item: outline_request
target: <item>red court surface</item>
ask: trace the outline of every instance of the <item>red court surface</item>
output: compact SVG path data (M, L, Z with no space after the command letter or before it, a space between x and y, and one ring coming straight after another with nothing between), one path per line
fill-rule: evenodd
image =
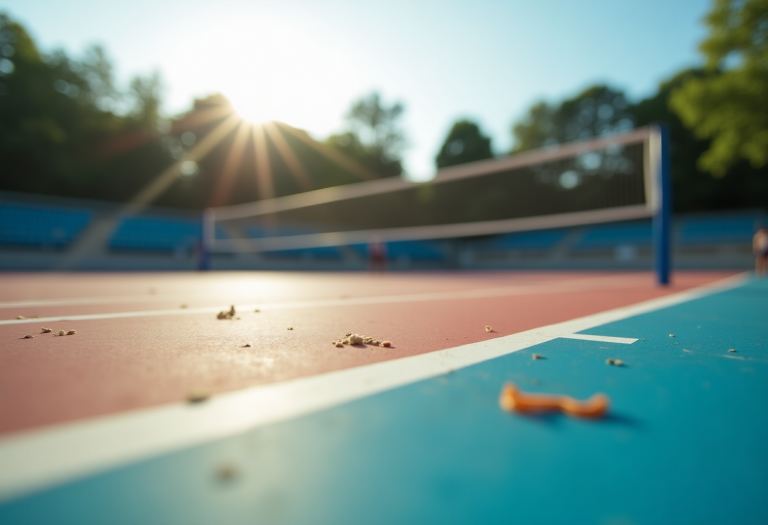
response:
M514 272L399 274L378 275L329 273L232 272L201 274L4 274L0 278L0 434L8 434L45 426L184 400L190 390L203 388L215 394L459 346L589 315L696 287L731 276L736 272L678 272L671 287L658 288L650 272L605 273L595 272ZM348 332L365 334L394 343L391 348L360 345L337 348L330 343ZM238 309L239 320L218 320L215 313L231 305ZM76 329L77 334L63 337L39 333L42 326L58 330Z

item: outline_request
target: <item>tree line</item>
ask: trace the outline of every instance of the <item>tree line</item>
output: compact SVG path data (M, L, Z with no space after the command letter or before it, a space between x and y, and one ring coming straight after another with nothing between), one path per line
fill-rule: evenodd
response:
M129 200L172 163L182 160L208 135L217 131L227 114L228 101L219 94L195 101L187 113L167 120L162 114L162 80L157 72L132 78L126 87L116 85L112 65L103 47L92 46L76 59L59 50L43 54L25 29L7 15L0 16L0 189L123 202ZM563 101L535 103L511 128L513 147L507 154L618 133L654 123L666 123L671 133L674 207L677 212L766 206L768 197L768 48L768 0L716 0L706 20L710 34L700 45L706 65L682 71L661 83L655 95L633 102L621 90L609 85L594 85ZM207 206L250 201L380 177L403 175L402 156L408 142L400 122L406 107L400 102L387 103L375 92L354 102L346 115L346 128L318 143L302 131L281 123L266 127L263 136L238 129L227 132L203 159L182 165L177 179L154 203L163 205L199 209ZM464 118L452 124L434 160L438 168L495 157L492 142L477 122ZM268 169L273 182L267 186L254 180L253 172Z

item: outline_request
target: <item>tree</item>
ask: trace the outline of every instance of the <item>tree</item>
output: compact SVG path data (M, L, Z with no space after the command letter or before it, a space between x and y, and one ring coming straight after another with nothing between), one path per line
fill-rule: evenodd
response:
M438 168L475 161L492 158L491 139L483 135L478 125L468 120L460 120L453 125L436 158L436 164Z
M521 121L515 124L512 131L514 140L512 153L595 137L605 136L630 130L634 125L628 102L622 92L603 85L599 85L587 89L575 97L566 100L558 105L552 105L542 102L535 104Z
M709 75L691 78L673 92L670 99L671 106L687 126L693 129L697 137L711 140L710 146L698 161L700 167L720 178L741 159L748 159L755 168L768 163L768 63L768 0L716 0L714 7L706 18L710 33L700 46L700 51L704 54Z
M680 72L661 84L656 94L635 104L630 108L637 126L643 126L655 123L665 123L670 131L673 208L677 212L685 212L758 207L764 207L768 199L768 166L757 170L744 160L738 162L730 169L728 177L715 178L697 166L697 160L710 146L710 140L698 138L669 107L670 94L692 79L706 78L714 73L699 69L691 69Z
M406 145L405 134L399 126L399 120L404 111L403 103L397 102L388 107L383 103L379 94L375 92L354 102L346 117L348 129L341 133L333 135L326 140L327 144L357 161L374 173L381 177L394 176L402 174L401 154Z
M40 51L23 26L4 14L0 14L0 163L3 167L0 189L7 190L109 200L123 200L137 190L168 163L168 157L160 146L154 121L159 109L125 103L124 94L114 85L110 60L102 48L91 46L80 59L73 59L60 49L46 55Z

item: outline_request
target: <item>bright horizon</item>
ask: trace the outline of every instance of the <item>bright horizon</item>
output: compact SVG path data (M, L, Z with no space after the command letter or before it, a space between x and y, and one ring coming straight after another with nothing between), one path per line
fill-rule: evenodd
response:
M119 85L125 86L130 76L159 70L165 85L163 111L170 116L189 110L194 99L218 92L224 94L243 117L253 122L279 120L306 130L319 140L343 129L344 116L353 101L377 89L388 104L400 99L407 108L402 122L411 146L404 152L404 165L411 178L422 179L434 173L434 158L452 123L459 118L475 119L493 140L494 150L501 155L511 147L511 126L538 100L557 102L595 83L605 83L625 91L633 101L653 94L659 83L682 68L701 64L696 48L706 31L701 21L711 2L704 0L610 2L606 0L574 2L552 0L539 2L395 2L309 1L255 2L224 0L215 3L137 0L126 4L75 0L64 3L47 0L0 0L0 9L22 23L45 53L59 46L75 57L90 43L103 44L114 64Z

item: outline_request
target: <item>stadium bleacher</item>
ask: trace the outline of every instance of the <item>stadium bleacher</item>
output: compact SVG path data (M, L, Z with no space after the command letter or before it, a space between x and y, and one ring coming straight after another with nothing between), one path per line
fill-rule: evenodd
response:
M93 214L90 210L84 209L9 202L0 202L0 244L14 246L63 248L69 245L83 230L91 219Z
M390 260L397 261L424 262L442 262L446 260L447 256L444 250L435 243L427 241L394 241L385 243L387 256ZM349 247L354 250L362 257L367 258L368 254L368 246L364 244L356 244Z
M168 251L193 248L200 238L201 223L195 220L157 216L134 216L124 218L119 224L109 241L109 248L116 250Z
M653 241L652 221L648 220L590 226L584 233L570 248L576 250L607 249L611 249L623 245L651 246Z
M558 229L554 230L545 230L526 232L519 232L497 236L478 242L478 249L491 251L500 250L535 250L540 251L552 249L568 235L568 229Z
M616 223L504 234L472 239L432 241L399 241L387 243L387 254L393 268L449 268L461 259L460 267L522 267L526 268L578 264L580 268L633 261L640 265L648 264L653 239L652 220L641 220ZM46 253L40 248L55 248L51 257L70 246L89 225L117 212L118 205L61 199L16 198L15 194L2 194L0 198L0 248L6 251L5 267L26 268L20 253ZM673 243L677 252L677 262L688 266L726 264L751 265L751 238L758 224L768 224L764 212L754 211L678 216L673 231ZM200 239L201 223L194 213L159 208L121 219L105 247L105 257L133 254L127 261L135 261L136 254L147 258L146 264L152 266L151 257L166 258L170 252L180 264L186 264ZM259 257L241 258L242 263L228 263L233 269L238 264L251 268L288 268L330 268L329 264L351 268L365 268L368 255L367 244L356 244L345 247L320 247L264 252ZM276 233L254 224L246 229L247 235L256 238L272 236ZM290 232L280 230L279 235L315 233L311 227L295 227ZM227 238L231 232L216 224L216 237ZM120 268L135 262L114 262L109 268ZM477 257L456 259L469 250ZM35 267L44 267L46 263L35 261ZM715 259L713 254L724 258L722 263Z
M753 215L746 215L733 217L706 217L686 218L682 220L679 243L683 245L695 245L725 243L750 243L756 229L756 225L761 223L760 218Z

